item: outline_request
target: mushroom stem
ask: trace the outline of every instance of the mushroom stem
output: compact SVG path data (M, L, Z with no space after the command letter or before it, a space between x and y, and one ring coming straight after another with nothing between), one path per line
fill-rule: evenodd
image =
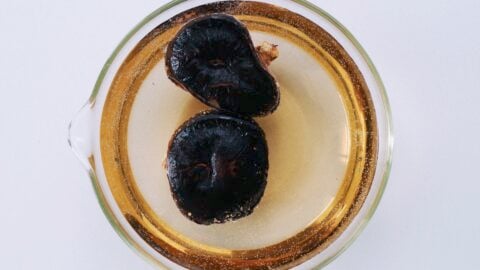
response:
M279 55L278 45L272 44L268 42L263 42L261 45L256 47L256 50L261 60L265 66L269 66Z

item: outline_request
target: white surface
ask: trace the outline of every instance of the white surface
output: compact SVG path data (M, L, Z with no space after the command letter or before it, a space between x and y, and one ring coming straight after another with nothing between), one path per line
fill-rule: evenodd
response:
M480 114L477 110L480 99L480 0L444 1L383 1L377 0L355 1L339 0L335 1L315 1L350 29L365 48L378 68L387 88L394 114L395 138L394 165L387 190L375 216L356 242L326 269L480 269L480 262L477 257L480 238L480 177L476 174L480 155ZM0 92L2 99L0 110L0 211L2 215L0 226L0 269L152 269L128 248L111 228L97 204L91 185L80 164L66 146L66 129L69 121L87 98L103 63L121 38L141 19L165 1L76 1L2 1L0 5Z

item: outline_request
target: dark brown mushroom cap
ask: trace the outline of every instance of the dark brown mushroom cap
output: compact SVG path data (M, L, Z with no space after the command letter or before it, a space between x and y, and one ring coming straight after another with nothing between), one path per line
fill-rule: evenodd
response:
M223 14L214 14L195 19L184 25L168 45L166 56L166 70L170 79L204 103L212 107L247 116L262 116L273 112L279 104L279 93L276 81L258 55L254 46L247 28L239 21L231 16Z
M264 133L258 125L253 120L240 118L216 111L202 113L185 122L176 132L170 141L167 156L167 174L172 194L177 205L185 216L197 223L202 224L222 223L249 215L260 200L263 195L267 181L268 161L268 149Z

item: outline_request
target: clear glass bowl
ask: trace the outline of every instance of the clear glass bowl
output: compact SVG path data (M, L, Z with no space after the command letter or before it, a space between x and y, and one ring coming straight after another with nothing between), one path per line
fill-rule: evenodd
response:
M159 268L249 269L282 268L310 269L324 267L350 245L371 218L382 195L389 174L393 141L390 110L386 93L378 73L362 47L342 25L324 11L306 1L295 0L227 1L190 0L170 2L146 17L122 40L102 69L91 96L69 127L69 142L73 150L88 171L100 204L106 216L121 238L136 251ZM290 100L308 100L304 97L318 97L320 103L313 103L307 124L312 125L312 120L323 112L335 112L334 121L318 120L319 132L312 135L338 140L338 151L345 153L336 173L340 172L344 177L335 177L335 169L329 177L311 178L298 196L286 196L290 188L278 184L284 173L273 170L269 175L269 186L278 193L266 191L264 202L252 216L233 224L197 227L179 216L165 187L167 181L148 181L159 178L145 176L145 172L152 171L156 175L164 144L156 145L157 137L168 138L180 119L172 120L173 125L163 123L148 137L150 127L159 121L167 122L181 110L184 118L204 107L173 90L164 96L157 96L159 88L166 93L173 89L166 78L162 83L162 49L169 38L187 19L210 12L228 12L247 24L255 43L269 38L280 44L280 59L270 67L280 82L283 103L276 114L279 121L296 111L282 112L281 108L290 106ZM320 184L332 192L299 199L307 189L315 189ZM294 161L285 162L290 152L280 152L272 163L299 167ZM286 126L282 132L295 131L299 134L311 134L306 129L317 130L306 126ZM304 51L319 56L318 67L309 62L311 57L301 59ZM314 157L307 157L320 162L314 165L327 173L331 166ZM269 135L273 120L258 119ZM168 99L169 106L156 104L156 99ZM275 142L270 148L281 148L273 135L267 140ZM150 112L164 106L158 119ZM290 206L283 204L284 210L276 203L284 197ZM303 113L310 109L306 105L295 108ZM287 45L290 40L303 45L299 47ZM319 149L334 148L329 144L321 144ZM328 132L338 127L340 132ZM298 92L298 83L303 83Z

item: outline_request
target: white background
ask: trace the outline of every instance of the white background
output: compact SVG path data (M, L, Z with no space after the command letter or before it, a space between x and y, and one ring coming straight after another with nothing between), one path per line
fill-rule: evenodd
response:
M343 23L356 37L365 48L378 68L387 88L393 110L395 133L394 165L386 192L375 216L356 242L326 269L480 269L478 254L480 239L480 142L480 0L441 0L419 1L407 0L319 1L315 2ZM93 190L86 174L67 146L67 124L88 97L102 65L122 37L139 21L166 1L92 1L66 1L62 0L10 1L0 0L0 269L152 269L149 265L127 247L112 229L98 206Z

